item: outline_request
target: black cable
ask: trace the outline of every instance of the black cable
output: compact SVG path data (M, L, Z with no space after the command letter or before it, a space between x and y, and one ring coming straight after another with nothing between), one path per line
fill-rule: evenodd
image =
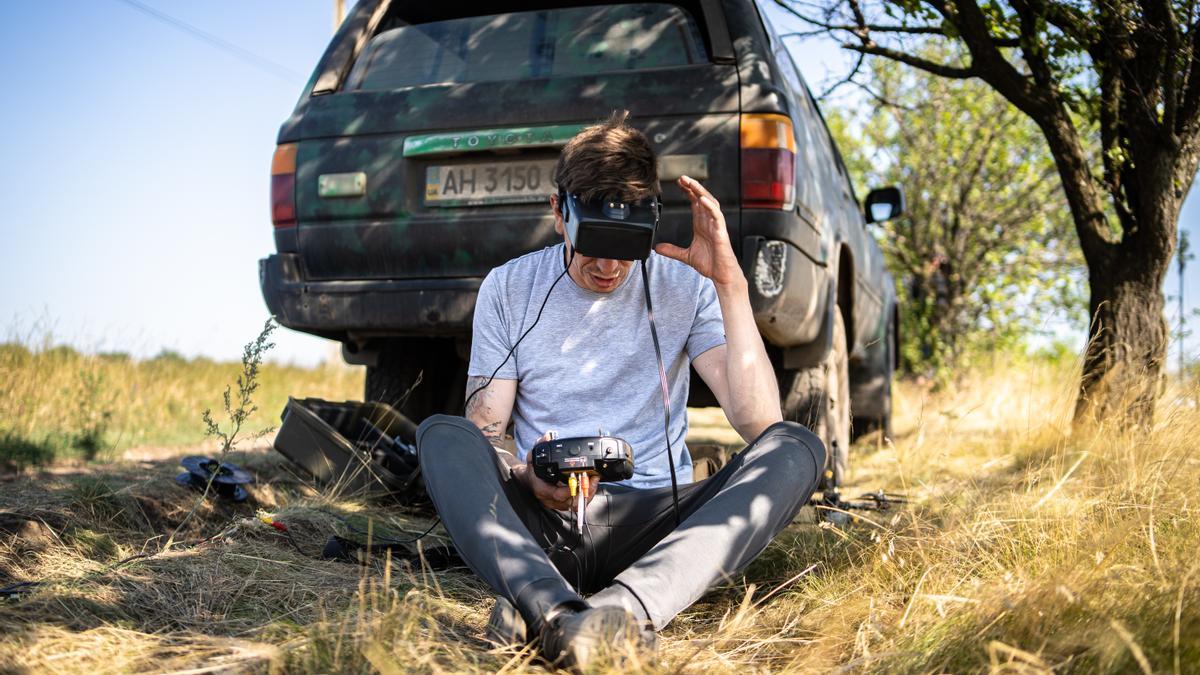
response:
M566 548L566 550L571 553L575 560L577 567L577 578L576 591L583 594L584 566L577 552L574 548ZM580 546L587 547L581 536L581 541Z
M350 530L362 535L366 535L370 537L373 542L384 544L408 544L415 543L429 534L437 525L441 523L441 519L439 515L430 526L423 532L410 539L402 540L380 535L372 531L368 532L357 527L352 524L347 520L342 521Z
M681 521L678 496L678 486L670 434L670 408L669 389L654 319L646 260L642 260L640 265L642 273L644 291L650 328L659 370L660 382L663 394L665 421L665 431L672 489L672 494L676 525L678 526Z
M283 530L281 533L291 545L302 557L311 558L318 557L302 549L289 530Z
M464 404L464 417L473 397L488 386L502 367L507 363L519 345L539 322L543 311L553 290L558 283L568 272L576 250L572 248L564 269L552 284L544 299L532 325L526 329L509 351L506 356L484 383L474 390L467 398Z
M407 544L414 543L428 535L441 521L440 515L436 517L433 523L422 533L410 539L404 540L394 538L381 535L373 530L369 532L360 528L353 524L349 518L327 510L321 509L319 512L333 517L338 520L349 530L357 534L366 536L370 536L373 542L384 544Z
M0 588L0 600L14 599L18 599L22 596L33 592L33 590L50 582L40 581L24 581L1 587Z

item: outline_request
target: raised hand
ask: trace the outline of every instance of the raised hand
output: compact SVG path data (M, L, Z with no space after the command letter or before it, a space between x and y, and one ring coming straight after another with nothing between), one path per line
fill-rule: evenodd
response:
M661 243L655 246L655 252L684 262L718 285L736 282L743 275L730 243L724 217L717 199L699 182L687 176L681 176L676 182L688 197L691 205L693 228L693 242L688 248L682 248L673 244Z

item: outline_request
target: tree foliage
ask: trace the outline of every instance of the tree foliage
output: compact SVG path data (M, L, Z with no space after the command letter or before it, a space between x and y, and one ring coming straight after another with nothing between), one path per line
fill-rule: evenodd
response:
M836 111L828 117L839 147L846 151L848 167L858 185L900 184L906 189L907 217L878 226L876 235L897 281L901 306L902 362L909 371L943 376L974 354L1016 344L1032 333L1046 330L1049 319L1077 313L1082 305L1082 262L1072 236L1070 215L1053 164L1035 125L981 82L947 80L882 60L869 65L869 85L881 101L866 112Z
M1195 0L775 0L781 6L812 26L814 32L832 35L861 56L882 57L948 79L978 79L1003 96L1037 125L1056 164L1089 274L1089 335L1076 410L1076 421L1090 423L1115 416L1122 425L1150 424L1166 354L1167 329L1163 317L1163 283L1176 242L1177 222L1182 202L1195 177L1200 153L1200 17ZM921 52L932 42L947 47L948 60L931 58ZM844 81L854 82L865 60L861 59Z

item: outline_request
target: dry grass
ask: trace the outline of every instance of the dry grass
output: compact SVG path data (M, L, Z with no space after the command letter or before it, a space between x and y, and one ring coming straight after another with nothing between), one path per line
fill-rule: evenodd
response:
M168 353L141 362L120 354L85 355L68 347L53 347L50 336L35 340L0 344L0 470L69 459L111 459L134 447L199 443L205 435L199 414L206 408L221 409L221 393L240 371L240 363L184 358ZM290 392L339 400L362 398L363 369L334 364L314 369L268 364L262 368L262 387L255 397L260 409L248 422L248 432L276 425Z
M741 578L709 594L664 632L658 671L928 672L947 671L1197 672L1200 659L1200 528L1196 516L1200 461L1194 449L1200 422L1193 391L1166 396L1157 427L1148 433L1072 436L1068 427L1075 373L1063 368L1033 364L974 375L950 390L933 393L901 385L895 443L866 438L853 454L853 487L906 492L911 506L841 526L793 525ZM291 526L297 548L251 516L253 507L206 506L183 535L194 540L224 531L220 539L112 569L112 564L142 550L152 551L192 504L195 495L173 485L170 461L67 470L1 483L0 581L55 579L20 601L0 602L0 671L100 672L242 670L266 671L381 672L538 669L530 653L490 650L480 640L491 597L485 586L463 571L432 572L377 560L364 567L320 560L314 555L331 532L345 532L346 518L366 519L394 532L421 530L426 520L399 510L332 499L294 480L270 453L239 457L260 474L254 498ZM696 436L726 443L717 414L698 410Z

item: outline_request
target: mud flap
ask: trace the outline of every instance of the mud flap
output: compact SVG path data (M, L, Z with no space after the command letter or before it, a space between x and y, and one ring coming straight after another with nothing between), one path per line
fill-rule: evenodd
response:
M833 281L829 280L826 285L825 300L825 313L819 333L814 340L806 344L788 348L782 349L783 367L790 370L814 367L822 363L832 348L833 342L833 320L834 314L837 310L836 293L836 287Z

